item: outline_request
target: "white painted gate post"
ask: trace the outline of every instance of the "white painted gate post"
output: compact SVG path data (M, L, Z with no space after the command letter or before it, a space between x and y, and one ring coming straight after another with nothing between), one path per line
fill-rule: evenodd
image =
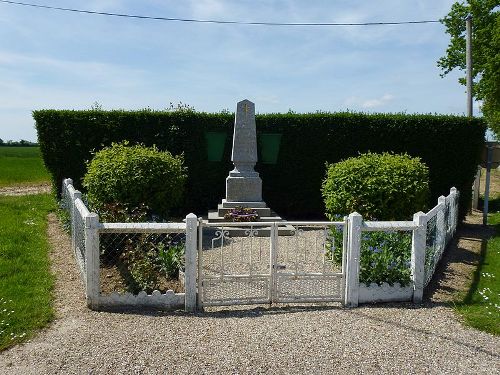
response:
M84 217L85 229L85 250L86 294L87 306L92 309L98 309L98 302L100 290L99 274L100 270L99 247L99 234L98 230L99 226L99 218L97 214L93 213L90 213Z
M361 215L356 212L349 214L348 223L348 240L346 266L345 272L346 272L345 304L349 307L357 307L359 300L359 280L360 258L361 234L361 228L363 220Z
M278 232L278 225L276 222L272 222L270 229L270 266L269 264L270 272L270 281L269 302L273 303L277 302L277 289L278 285L277 276L277 254Z
M415 214L413 219L418 228L413 229L412 240L411 266L413 286L414 289L413 294L413 303L422 303L424 282L425 262L426 241L427 217L422 211Z
M196 311L197 297L196 275L197 267L197 242L198 220L196 214L191 213L186 216L186 232L185 255L185 312L192 312Z

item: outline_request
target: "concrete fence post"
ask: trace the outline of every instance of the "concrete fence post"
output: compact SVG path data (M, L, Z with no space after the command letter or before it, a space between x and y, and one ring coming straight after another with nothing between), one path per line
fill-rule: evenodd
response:
M82 197L81 192L79 191L74 191L73 195L69 198L71 198L71 229L72 247L75 252L76 250L76 222L77 208L75 203L77 199L81 199Z
M349 307L357 307L359 300L359 279L360 257L361 235L361 230L363 219L359 213L355 212L349 215L348 220L348 240L346 264L346 271L345 305Z
M437 231L437 237L439 249L440 253L442 254L446 246L446 222L445 211L446 199L443 195L438 198L438 203L441 207L437 215L436 223Z
M196 270L197 272L197 242L198 222L197 215L191 213L186 216L186 233L185 256L185 312L192 312L196 311L197 299Z
M73 180L71 178L67 178L63 180L63 192L66 188L67 190L68 185L73 185Z
M413 293L413 303L422 303L424 283L425 271L425 260L426 242L427 216L422 212L418 212L413 216L414 223L419 227L413 230L412 239L411 267L414 292Z
M458 210L459 206L458 197L458 190L454 187L453 186L450 190L451 197L452 201L451 207L453 207L452 210L453 214L452 219L452 237L454 236L458 222Z
M88 308L97 309L100 291L100 282L99 278L100 272L99 245L99 218L97 214L93 213L90 213L84 217L85 225L85 248L86 296Z

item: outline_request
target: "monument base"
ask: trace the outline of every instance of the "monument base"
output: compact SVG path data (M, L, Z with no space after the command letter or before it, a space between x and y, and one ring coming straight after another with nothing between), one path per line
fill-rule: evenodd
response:
M236 207L242 207L249 208L255 211L259 216L258 220L254 223L263 223L281 222L284 220L268 207L264 201L256 202L229 202L225 199L223 199L221 204L218 205L218 210L208 211L208 223L227 223L229 220L224 217L227 212ZM223 227L232 237L247 236L248 227ZM278 226L279 235L283 235L287 236L292 235L295 233L294 227L288 224ZM256 232L255 236L260 237L268 237L270 234L270 226L263 226L261 224L258 231Z
M232 202L258 202L262 201L262 181L260 177L238 177L228 176L226 179L226 200Z

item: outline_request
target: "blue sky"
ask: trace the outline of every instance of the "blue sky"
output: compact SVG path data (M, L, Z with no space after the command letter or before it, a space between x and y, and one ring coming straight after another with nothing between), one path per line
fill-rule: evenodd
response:
M237 101L247 98L256 103L256 112L302 112L351 110L369 112L445 113L465 114L465 88L457 83L458 72L441 79L436 63L446 50L448 39L441 24L389 26L319 27L282 27L202 24L129 19L37 9L0 3L0 138L37 140L31 110L48 108L63 109L88 109L97 101L105 109L168 108L170 103L185 103L200 111L215 112L227 109L234 111ZM447 15L453 1L425 0L336 1L188 0L86 0L31 0L32 3L97 11L170 17L248 21L291 22L357 22L433 20Z

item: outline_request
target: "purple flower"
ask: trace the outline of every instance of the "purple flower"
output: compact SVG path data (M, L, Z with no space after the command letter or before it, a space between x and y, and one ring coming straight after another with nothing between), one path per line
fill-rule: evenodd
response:
M368 249L374 253L380 253L381 251L381 249L376 247L369 246Z

